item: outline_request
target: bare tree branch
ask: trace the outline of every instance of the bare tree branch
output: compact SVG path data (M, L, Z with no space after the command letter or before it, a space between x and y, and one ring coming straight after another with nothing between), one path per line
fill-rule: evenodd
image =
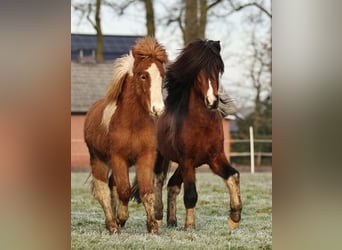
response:
M183 6L179 11L179 15L173 18L169 17L167 22L166 24L167 26L174 22L176 22L178 25L184 37L185 29L183 25L182 18L184 10Z
M221 0L217 0L215 1L209 5L207 6L207 10L211 9L213 7L223 1Z
M119 16L123 15L125 10L132 4L139 1L140 0L132 0L126 1L122 4L121 5L109 0L105 0L104 2L103 0L103 5L107 6L111 8L116 12L117 12Z
M95 30L97 30L96 25L90 17L90 15L92 12L92 6L89 2L88 7L87 20L89 21Z
M239 6L235 6L235 4L230 0L229 1L229 2L231 6L234 11L239 11L247 7L253 6L258 8L270 18L272 18L272 14L262 6L259 4L255 2L244 4Z

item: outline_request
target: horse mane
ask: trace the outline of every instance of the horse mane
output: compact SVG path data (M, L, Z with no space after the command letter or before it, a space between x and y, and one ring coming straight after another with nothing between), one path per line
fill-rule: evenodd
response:
M215 73L220 74L224 73L224 63L220 55L220 51L221 49L219 41L205 40L196 39L188 44L181 52L174 62L167 67L165 82L165 87L167 90L166 107L172 116L171 128L175 134L180 127L182 121L188 111L189 100L190 92L196 81L198 75L202 70L208 78L213 78Z
M119 95L121 92L124 81L126 78L127 74L131 76L133 75L133 69L134 59L131 53L127 55L125 55L120 58L116 59L114 63L113 76L111 81L107 89L106 96L105 94L105 99L107 103L116 101L118 99Z
M136 60L139 59L151 58L159 61L163 64L167 62L168 60L167 54L165 49L162 45L157 42L155 38L151 37L143 37L145 38L141 38L137 39L137 43L133 48L132 46L132 51L133 55Z
M129 77L133 75L133 68L142 60L146 58L151 58L159 61L164 64L168 61L168 59L165 48L157 42L154 38L150 37L146 37L144 38L138 38L135 45L131 47L131 50L129 54L115 60L114 65L113 73L113 77L108 87L106 92L105 99L107 103L114 102L117 100L122 90L122 88L128 73Z

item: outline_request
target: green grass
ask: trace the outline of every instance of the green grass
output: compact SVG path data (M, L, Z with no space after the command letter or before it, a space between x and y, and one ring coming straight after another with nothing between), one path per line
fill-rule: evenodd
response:
M134 202L129 202L129 219L119 235L109 235L105 227L103 211L98 202L91 195L89 181L85 183L88 173L72 173L71 180L72 193L71 197L71 249L78 249L272 249L272 173L257 173L253 175L246 173L241 173L241 192L243 207L241 223L238 229L230 230L227 223L229 211L229 197L227 189L221 178L209 172L198 172L197 177L198 200L196 208L196 229L192 231L184 231L183 227L185 216L185 209L183 203L183 191L177 198L177 208L178 228L166 228L166 184L163 189L164 207L164 218L163 223L159 229L160 236L149 235L145 226L146 216L143 206ZM130 173L130 177L134 178L134 173Z

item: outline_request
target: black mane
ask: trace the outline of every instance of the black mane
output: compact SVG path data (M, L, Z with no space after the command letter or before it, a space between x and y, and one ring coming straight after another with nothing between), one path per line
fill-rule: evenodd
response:
M220 41L204 40L197 39L188 44L181 52L174 63L170 64L167 68L165 82L165 87L168 93L166 100L166 108L172 116L173 122L172 126L175 133L179 129L181 122L188 111L189 97L191 88L193 87L197 76L202 69L208 77L213 78L212 73L222 74L224 71L224 64L220 54Z

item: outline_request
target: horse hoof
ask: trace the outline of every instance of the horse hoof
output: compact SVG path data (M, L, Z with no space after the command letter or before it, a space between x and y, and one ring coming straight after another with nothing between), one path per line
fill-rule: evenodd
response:
M154 228L150 230L149 233L153 235L159 235L158 228Z
M235 222L230 218L228 218L228 224L231 229L237 229L235 228L239 227L239 222Z
M168 227L177 227L177 221L169 221L167 224Z
M126 221L121 221L119 224L122 229L125 225Z
M112 228L107 230L109 230L109 234L111 235L120 233L119 232L119 229L117 228Z
M107 226L107 228L109 232L110 235L117 234L119 233L119 228L115 226Z
M109 232L110 235L114 234L119 233L119 229L118 225L114 222L106 222L106 227Z
M185 229L186 231L190 231L195 229L195 225L193 224L187 224L186 226L185 224Z
M150 234L154 234L158 235L158 227L157 222L153 223L151 225L147 225L147 230Z
M162 220L156 220L156 222L159 228L161 226L162 222Z

